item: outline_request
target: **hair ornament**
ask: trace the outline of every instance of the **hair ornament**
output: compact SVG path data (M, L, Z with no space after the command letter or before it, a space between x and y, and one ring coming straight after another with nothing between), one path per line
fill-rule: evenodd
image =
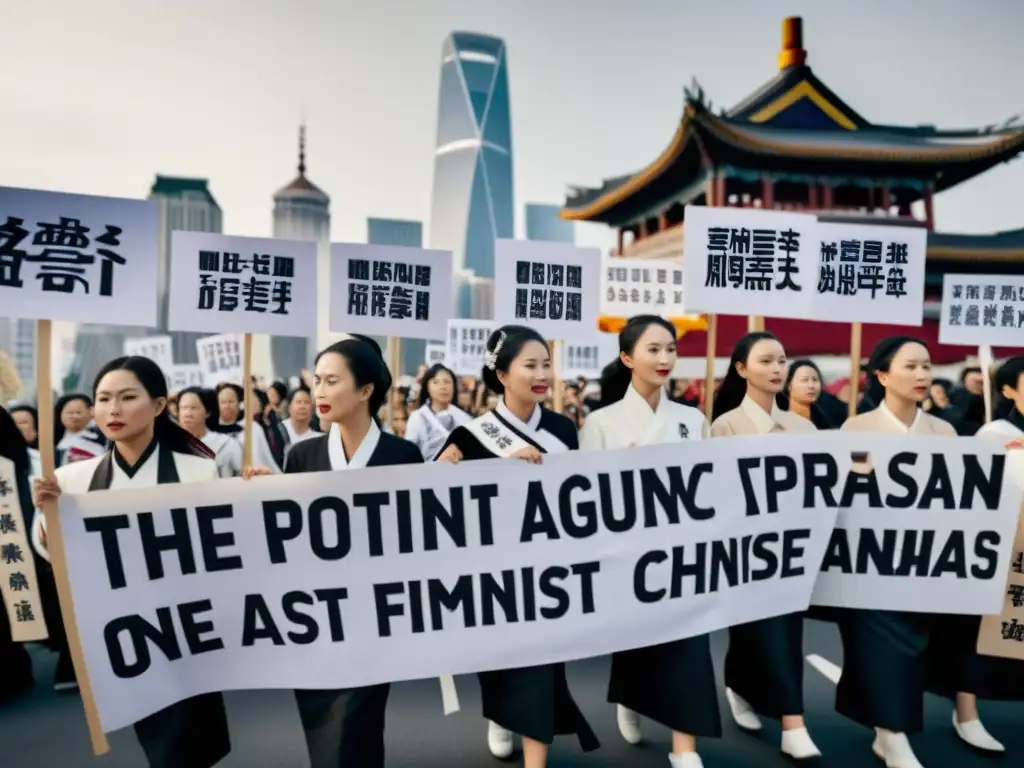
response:
M495 371L497 363L498 356L506 339L506 333L503 331L499 331L499 338L492 351L485 351L484 356L484 363L487 368L492 371Z

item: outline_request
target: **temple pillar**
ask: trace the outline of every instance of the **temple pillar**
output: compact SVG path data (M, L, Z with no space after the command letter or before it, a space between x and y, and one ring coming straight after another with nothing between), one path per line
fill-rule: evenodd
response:
M774 180L768 177L762 177L761 184L762 206L765 209L771 209L775 207L774 198Z
M926 226L929 231L934 231L935 226L934 221L933 194L933 185L929 184L925 192L924 201Z
M827 182L822 185L822 209L827 210L834 208L834 198L832 186Z
M808 185L808 207L812 210L818 209L819 203L819 189L817 184L812 183Z
M623 251L624 245L624 236L625 232L623 228L619 228L617 232L617 255L621 255Z
M881 194L882 198L881 203L887 214L890 212L892 205L892 197L890 185L886 184L882 187Z

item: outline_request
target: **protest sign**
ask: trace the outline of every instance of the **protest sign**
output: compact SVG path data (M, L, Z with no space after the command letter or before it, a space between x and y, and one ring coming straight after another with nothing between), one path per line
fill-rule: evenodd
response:
M479 376L483 368L487 340L495 328L493 321L481 320L450 319L447 324L445 363L457 376Z
M242 356L243 346L243 334L234 333L204 337L196 340L197 353L202 367L204 386L212 389L222 382L229 382L242 385L244 376L244 365Z
M837 514L830 484L847 473L850 439L841 435L815 436L800 442L778 439L688 442L623 450L546 456L543 465L497 460L471 463L372 468L347 473L343 485L332 472L62 496L67 557L85 654L105 731L125 726L180 699L209 691L268 688L338 688L549 663L672 641L767 617L805 610Z
M146 357L157 363L168 376L174 363L173 352L173 342L171 337L167 335L124 339L123 350L125 355Z
M580 378L595 379L599 377L603 368L617 358L619 353L618 338L617 334L597 333L595 343L585 344L562 343L556 355L556 373L559 379L570 380Z
M608 257L603 262L601 278L601 296L600 311L602 315L628 318L640 314L656 314L665 317L680 317L686 314L684 306L683 266L679 261L663 259L643 259Z
M445 364L446 356L446 343L442 342L428 342L425 347L425 353L424 364L430 367L436 364Z
M939 335L940 343L973 346L985 345L999 347L1024 348L1024 275L979 275L945 274L943 278L942 304Z
M169 374L170 384L170 392L177 393L184 389L191 387L203 387L205 379L204 372L202 364L179 364L171 367Z
M32 510L22 508L15 465L10 459L0 456L0 596L6 609L11 638L15 642L29 642L45 640L48 634L28 531L28 515Z

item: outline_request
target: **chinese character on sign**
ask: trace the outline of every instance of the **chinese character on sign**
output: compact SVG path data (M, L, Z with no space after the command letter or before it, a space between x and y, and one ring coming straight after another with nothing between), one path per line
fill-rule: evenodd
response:
M14 604L15 612L15 621L21 623L34 622L36 619L31 603L25 599Z
M783 230L711 227L708 232L705 286L723 288L730 286L735 289L759 292L777 290L801 291L802 287L795 281L799 275L798 257L800 248L800 234L792 229ZM674 273L673 280L676 285L681 285L682 273L678 270L678 283ZM676 301L681 301L681 293Z
M1024 624L1020 624L1017 619L1013 618L1008 622L1002 622L1002 630L1001 635L1004 640L1010 640L1020 642L1024 642Z
M17 523L12 513L0 513L0 534L13 534L18 532Z
M23 549L18 544L12 543L4 543L0 545L0 562L9 565L20 562L25 562Z
M348 315L426 321L430 319L431 266L379 260L351 259L348 263Z
M198 256L200 281L198 303L198 310L215 310L219 312L233 312L241 306L244 312L266 313L288 315L292 297L291 280L294 276L294 258L256 253L248 260L244 259L237 253L200 250ZM247 268L253 273L247 278L239 277Z
M9 574L8 583L9 589L13 592L29 591L30 587L28 579L26 575L19 571Z
M580 321L582 317L582 267L550 264L540 262L518 261L516 267L515 319L558 320Z

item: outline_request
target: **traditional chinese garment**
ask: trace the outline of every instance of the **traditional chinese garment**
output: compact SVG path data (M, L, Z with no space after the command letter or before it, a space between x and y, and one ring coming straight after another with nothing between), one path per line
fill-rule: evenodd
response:
M409 414L406 430L405 438L418 446L425 460L430 461L438 454L455 428L466 424L471 421L471 417L459 408L452 405L441 411L435 413L430 404L427 403Z

